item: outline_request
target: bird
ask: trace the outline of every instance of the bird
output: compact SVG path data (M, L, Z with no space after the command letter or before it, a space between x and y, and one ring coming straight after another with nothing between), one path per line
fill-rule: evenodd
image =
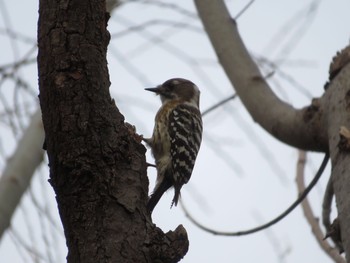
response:
M153 88L144 89L159 95L162 104L155 117L155 122L152 137L147 139L143 139L150 148L155 161L157 172L157 178L155 188L148 201L147 208L151 214L164 193L173 186L174 190L174 195L171 206L177 206L180 196L180 191L183 185L189 182L193 170L202 139L202 132L203 128L201 115L199 107L200 95L200 90L194 83L189 80L181 78L172 78Z

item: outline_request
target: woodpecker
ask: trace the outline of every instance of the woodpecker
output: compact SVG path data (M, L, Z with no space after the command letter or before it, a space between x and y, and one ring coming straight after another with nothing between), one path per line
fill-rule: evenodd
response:
M148 210L152 213L153 210L162 196L169 188L174 187L174 197L170 206L177 205L180 195L180 191L183 185L189 182L200 146L202 137L202 120L199 108L199 102L200 92L198 88L195 84L188 80L180 78L173 78L154 88L146 88L147 91L153 92L160 96L162 105L156 115L154 128L152 137L144 140L150 147L155 160L157 171L157 178L156 185L147 205Z

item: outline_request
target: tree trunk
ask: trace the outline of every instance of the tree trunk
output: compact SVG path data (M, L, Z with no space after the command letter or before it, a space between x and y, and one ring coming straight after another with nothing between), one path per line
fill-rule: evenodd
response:
M340 130L344 128L349 132L350 126L350 47L342 51L342 53L338 55L337 60L342 60L342 65L338 68L336 76L332 79L324 96L324 104L326 105L328 112L328 127L329 147L332 164L332 168L331 181L336 199L341 236L335 238L341 241L342 245L346 254L347 262L350 262L350 153L350 134L348 133L343 134ZM330 71L334 73L332 67Z
M40 0L39 8L38 37L39 47L38 60L40 99L50 170L50 182L55 191L60 215L64 228L68 250L67 262L176 262L186 254L188 247L187 233L181 226L165 235L152 224L150 215L146 210L148 195L148 181L146 173L145 150L132 126L124 124L124 119L109 94L109 80L106 57L106 51L110 36L106 29L108 16L105 12L105 2L96 0L84 1L74 0L68 1Z

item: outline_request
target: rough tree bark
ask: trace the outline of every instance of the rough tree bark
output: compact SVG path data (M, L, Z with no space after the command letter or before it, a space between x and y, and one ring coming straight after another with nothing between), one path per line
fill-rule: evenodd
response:
M23 131L23 135L17 146L16 150L7 163L0 180L0 242L4 232L5 232L10 225L13 215L24 193L29 186L35 171L42 162L44 152L42 148L44 140L44 132L41 115L41 111L38 104L38 108L33 115L27 129ZM108 12L112 12L121 4L119 0L106 0L106 8ZM31 152L30 156L27 152Z
M350 175L350 134L344 135L339 132L342 127L350 131L350 46L342 51L335 59L330 70L331 79L326 92L323 98L323 104L327 111L327 120L328 124L325 128L328 132L330 157L332 161L332 166L331 181L336 199L338 215L338 220L340 225L341 235L341 242L346 254L347 262L350 262Z
M328 88L321 98L313 99L311 105L298 110L282 101L274 94L257 67L243 43L238 32L236 23L230 15L223 0L194 0L201 19L220 62L240 98L254 120L275 137L285 143L300 149L323 152L330 152L332 163L332 173L331 178L336 198L342 241L348 261L350 263L350 173L350 132L345 136L339 134L340 127L344 126L350 131L350 52L348 48L338 55L330 71L330 82L327 86Z
M186 254L188 247L188 241L185 229L181 225L173 232L165 234L153 225L149 213L145 210L148 197L148 181L146 173L145 150L131 125L126 125L122 116L109 94L109 81L106 57L106 52L109 41L109 34L106 29L108 16L105 12L105 2L97 0L82 1L76 0L40 0L39 7L38 38L39 49L38 58L40 101L46 138L46 145L50 169L50 182L55 191L60 215L64 228L68 250L67 262L114 262L176 262Z

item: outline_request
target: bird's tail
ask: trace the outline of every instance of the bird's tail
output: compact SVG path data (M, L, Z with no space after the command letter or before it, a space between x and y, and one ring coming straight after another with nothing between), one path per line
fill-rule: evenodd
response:
M147 208L150 213L152 213L153 210L159 201L162 196L172 185L170 181L165 178L163 180L157 188L152 194L147 204Z
M174 197L171 204L171 207L172 209L173 205L177 206L180 196L180 191L181 187L177 187L175 184L174 189Z

